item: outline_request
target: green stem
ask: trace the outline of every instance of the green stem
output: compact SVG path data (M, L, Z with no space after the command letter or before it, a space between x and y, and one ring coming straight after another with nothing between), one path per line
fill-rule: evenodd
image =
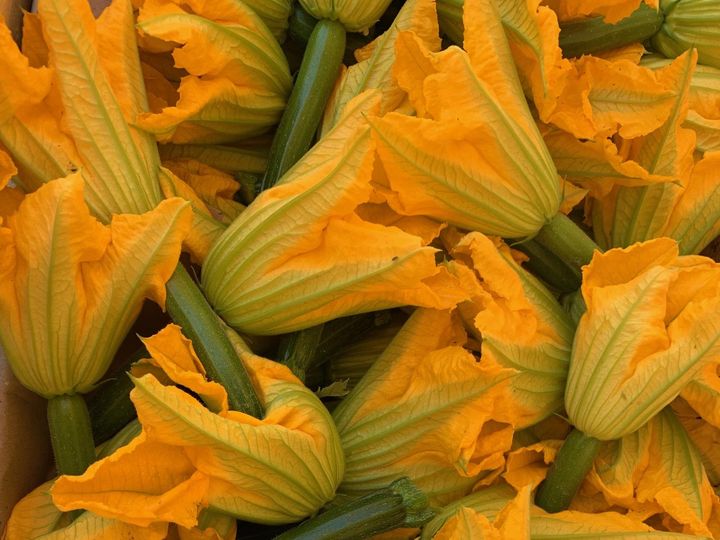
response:
M464 0L437 0L437 11L438 19L441 31L447 36L449 40L462 47L464 36L463 14Z
M546 479L539 486L535 496L535 504L548 512L559 512L567 509L580 486L592 466L601 444L599 440L584 434L576 429L572 430L562 446L548 472Z
M263 179L262 190L272 187L306 152L310 147L318 127L327 102L331 94L338 76L345 49L346 31L342 24L337 21L321 20L313 28L298 75L286 108L276 132L270 152L267 169Z
M602 251L592 239L577 225L570 218L559 212L552 220L540 229L534 240L567 264L575 268L579 268L589 263L595 251Z
M58 475L81 475L95 461L95 449L88 410L83 397L79 394L54 396L48 400L47 416L52 446Z
M533 239L513 245L513 247L523 252L530 257L524 266L551 286L562 292L569 292L577 290L580 286L581 282L581 273L577 267L565 264L562 260L546 249Z
M308 371L312 368L320 365L327 361L328 357L344 345L356 340L371 330L387 324L391 318L389 313L385 311L362 314L336 319L323 324L286 335L279 347L278 361L288 366L296 376L305 382Z
M644 3L629 16L615 24L608 24L604 22L602 16L570 21L560 25L559 43L565 57L576 57L639 42L644 42L658 32L662 26L664 19L663 10L657 10Z
M406 478L393 482L390 486L344 504L336 506L323 513L276 537L276 540L348 540L369 538L379 533L402 527L418 527L433 518L434 512L429 509L426 496Z
M318 349L323 331L324 325L321 324L307 329L286 335L280 345L278 357L278 361L288 367L301 381L305 382L307 370L312 366L316 358Z
M99 386L85 396L90 416L95 444L98 445L108 440L114 436L138 415L129 395L134 386L127 373L133 364L148 355L144 345L130 355L116 368L106 378Z
M227 391L230 408L260 418L264 415L262 406L247 372L226 334L221 321L214 312L204 296L182 265L178 264L175 271L166 285L167 293L167 309L174 322L181 326L184 335L192 341L193 346L209 377L223 386Z

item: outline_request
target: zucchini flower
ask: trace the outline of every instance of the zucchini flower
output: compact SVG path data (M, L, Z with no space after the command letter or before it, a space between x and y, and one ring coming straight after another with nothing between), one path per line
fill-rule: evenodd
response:
M696 67L690 82L689 101L689 109L682 127L694 130L696 136L696 152L702 153L720 150L720 69L698 64ZM644 55L641 60L641 65L657 70L672 62L659 55Z
M151 357L133 368L135 389L130 393L144 431L130 443L90 467L83 476L59 478L52 489L53 502L64 511L83 508L103 517L141 526L167 521L189 528L197 525L199 509L205 508L241 519L266 524L292 523L314 514L332 498L343 476L344 460L339 438L331 417L320 400L283 366L254 355L234 336L240 357L249 369L266 411L263 420L229 409L224 387L207 379L190 341L181 334L179 326L170 325L144 342ZM168 379L192 392L198 399L175 386L166 385Z
M624 509L637 515L650 516L657 515L666 523L678 523L677 531L712 537L708 524L712 511L714 494L699 453L671 409L667 407L640 429L618 440L604 444L597 456L582 491L582 499L591 496L593 491L600 492L605 502L603 506L593 503L596 510Z
M268 131L280 119L291 85L291 77L286 59L277 41L254 11L241 2L227 0L209 3L198 0L145 0L138 15L138 28L143 39L140 44L151 53L172 53L176 67L186 71L177 90L179 98L160 111L140 114L137 121L139 127L153 134L162 142L189 143L221 143L249 137Z
M3 260L1 287L5 290L0 301L5 321L0 332L3 347L18 379L26 386L44 397L90 391L107 369L117 348L137 316L144 299L148 297L163 307L165 299L164 285L177 263L180 242L190 226L187 205L178 199L168 200L146 215L117 215L108 228L91 217L83 200L83 183L79 175L51 182L25 198L17 213L10 217L1 229ZM33 230L32 236L22 232Z
M445 309L453 306L465 296L443 267L435 266L435 248L426 247L421 238L397 228L367 221L358 215L357 208L371 198L373 191L370 180L373 167L374 147L365 118L366 112L378 108L378 95L370 90L350 104L347 116L307 154L274 188L263 193L240 215L213 246L203 268L202 283L211 304L226 322L240 331L256 334L278 334L309 327L338 317L410 304Z
M695 61L693 51L675 61L681 69L682 77L678 79L675 91L675 104L670 115L659 128L644 136L622 141L617 153L635 162L649 174L669 177L673 181L640 187L616 186L608 194L592 201L592 218L596 240L603 247L624 247L636 242L663 236L673 207L684 188L689 182L694 163L693 154L695 139L694 131L682 127L689 105L688 97Z
M54 504L50 493L55 481L49 481L39 486L17 503L7 523L4 538L8 540L24 540L41 538L47 540L70 538L77 540L116 540L120 538L141 538L145 540L165 540L177 537L191 539L235 540L238 520L232 517L210 511L202 512L195 527L189 528L163 522L153 523L147 526L141 526L113 519L103 517L88 511L83 512L68 525L63 514Z
M84 401L76 394L90 391L107 370L118 348L140 311L146 297L164 307L166 283L177 264L182 240L189 230L191 215L186 203L180 199L165 200L156 209L141 215L117 215L108 227L92 218L83 199L83 181L78 175L51 182L28 196L0 228L0 311L5 322L0 329L0 341L15 375L24 386L48 399L48 419L58 468L62 473L80 474L93 456L92 437Z
M717 46L720 36L720 5L717 0L660 0L660 8L664 16L664 20L661 29L652 37L652 44L665 56L672 58L691 48L695 48L698 52L698 63L720 68L720 53Z
M482 342L482 358L516 371L507 384L508 394L505 401L507 417L494 417L509 422L518 430L537 423L562 407L567 373L574 332L572 321L545 286L520 266L522 254L513 251L499 239L491 239L479 233L471 233L455 241L450 239L450 252L459 264L453 270L463 276L463 281L471 291L471 300L460 305L459 310L466 326L477 340Z
M584 270L582 290L587 309L579 324L575 338L566 391L566 408L570 419L577 428L600 440L613 440L635 431L667 405L706 364L712 362L720 350L720 330L714 312L720 302L720 290L717 279L720 275L720 266L707 258L696 256L679 257L677 243L666 237L620 249L614 249L596 257Z
M700 454L704 469L712 486L720 486L720 428L705 419L681 397L677 399L671 404L672 410L696 449Z
M567 511L549 515L530 503L530 488L523 488L515 495L513 490L506 485L500 484L489 488L485 488L452 503L424 527L421 540L457 540L469 538L487 539L504 538L516 540L529 540L533 538L554 539L571 539L604 538L620 540L625 538L657 540L698 538L695 536L656 530L642 522L637 516L626 515L616 512L601 512L589 513L577 511Z
M576 331L565 396L565 407L570 421L577 428L568 437L537 499L543 508L557 510L566 507L590 466L601 441L619 439L639 429L673 400L706 365L715 363L720 352L720 326L715 315L720 305L720 265L705 257L693 256L679 257L677 242L667 238L660 238L623 249L615 249L596 255L583 272L582 294L587 308Z
M464 228L504 237L519 238L533 235L557 215L561 199L560 180L527 105L495 2L468 0L465 4L466 52L454 47L440 53L431 53L409 33L402 33L397 45L395 74L417 112L417 118L393 112L371 121L380 159L387 174L387 187L397 194L392 200L393 209L403 215L425 215Z
M491 358L478 359L463 346L467 339L460 320L448 311L417 309L385 351L333 413L346 457L346 472L338 491L351 495L360 495L382 487L392 480L407 476L437 505L463 495L486 474L501 467L504 461L503 453L509 449L512 436L511 426L493 419L503 397L503 386L513 371L501 367Z
M48 66L31 67L29 59L21 54L5 29L0 29L0 101L7 105L0 120L0 141L9 151L18 167L19 184L28 192L45 183L78 171L85 182L85 197L94 215L107 223L114 214L146 212L156 207L163 198L180 195L190 200L196 225L189 232L186 246L196 260L202 260L209 245L224 227L188 185L161 166L156 143L153 137L136 127L135 119L148 109L137 48L135 24L131 0L115 0L96 21L86 0L43 0L39 5L39 16L44 38L42 46L32 40L33 62L42 62L42 47L47 46ZM201 355L213 377L222 381L230 391L232 408L260 415L259 404L247 376L220 328L217 318L188 273L179 264L168 282L168 311L201 346Z
M391 0L368 0L361 2L350 0L299 0L302 7L317 19L327 19L340 22L348 32L367 32L372 25L376 22L389 6Z

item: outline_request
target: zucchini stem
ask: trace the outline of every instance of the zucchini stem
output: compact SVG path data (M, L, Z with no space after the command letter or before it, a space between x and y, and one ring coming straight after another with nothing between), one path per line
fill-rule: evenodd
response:
M48 400L47 414L50 436L58 475L82 475L95 460L95 447L88 409L85 401L82 395L76 394L69 395L65 394L53 397Z
M346 31L343 25L338 21L320 20L313 29L291 94L272 143L267 168L262 182L261 191L272 187L309 149L321 120L326 104L331 94L338 76L345 49Z
M549 470L546 479L539 485L535 498L535 504L548 512L556 513L567 509L587 474L591 468L602 443L598 440L583 433L577 429L573 429L566 439Z
M221 384L227 391L230 408L262 419L264 411L248 373L226 334L222 321L215 313L195 282L182 265L179 263L166 285L167 293L167 309L174 322L181 326L184 335L192 341L194 349L205 369L209 378Z

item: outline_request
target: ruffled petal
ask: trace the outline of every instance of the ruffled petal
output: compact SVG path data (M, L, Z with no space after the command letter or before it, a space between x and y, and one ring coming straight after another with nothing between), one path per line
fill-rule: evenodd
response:
M706 364L714 362L720 346L720 324L714 314L720 301L719 277L720 265L707 258L698 256L678 257L677 243L666 237L596 255L588 266L584 267L582 290L587 309L579 324L574 343L565 399L566 410L573 424L585 433L602 440L616 439L636 430L672 401Z
M373 146L365 118L366 112L380 105L377 93L369 92L358 97L343 120L271 189L260 195L233 223L214 246L206 261L202 276L204 289L216 310L229 324L244 331L260 334L276 334L299 329L342 316L409 304L441 308L452 307L465 296L444 269L435 265L435 249L423 246L421 238L404 232L399 228L370 223L357 216L355 208L371 199L372 189L370 180L373 164Z
M3 234L2 298L0 304L6 324L0 329L0 338L16 375L23 384L44 396L88 391L104 373L147 297L164 306L165 284L177 264L180 245L190 226L190 213L184 202L178 199L164 201L155 210L142 215L118 215L108 228L91 217L83 200L83 182L77 175L52 182L25 198L18 211L8 219ZM23 234L32 229L33 235Z
M346 455L346 472L339 491L354 495L369 492L396 478L407 476L435 502L446 502L468 491L480 474L502 467L504 450L508 449L512 431L508 426L494 420L494 412L502 395L501 389L511 372L484 358L481 362L461 346L466 338L458 322L449 312L423 309L416 311L350 394L333 413Z

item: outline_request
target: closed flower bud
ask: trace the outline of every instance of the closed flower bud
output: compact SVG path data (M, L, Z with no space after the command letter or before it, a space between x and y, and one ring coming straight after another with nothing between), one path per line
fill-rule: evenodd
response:
M678 256L678 243L666 237L596 255L583 272L582 294L588 309L580 321L575 337L565 396L566 409L571 422L586 435L601 440L618 439L638 429L674 399L704 366L716 360L720 351L720 321L717 316L720 303L720 265L707 258L698 256Z

